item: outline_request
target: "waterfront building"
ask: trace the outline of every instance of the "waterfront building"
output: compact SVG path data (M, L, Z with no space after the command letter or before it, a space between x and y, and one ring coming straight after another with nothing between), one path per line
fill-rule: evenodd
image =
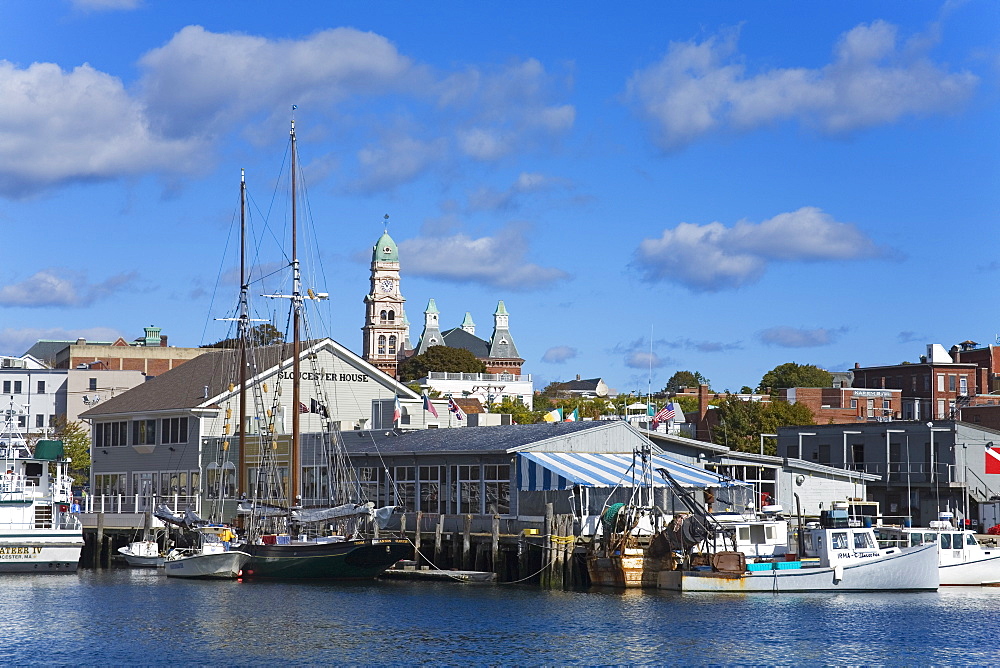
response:
M39 340L25 353L44 362L49 368L64 369L81 369L131 371L138 371L148 376L156 376L204 353L207 348L180 348L167 346L167 336L162 334L160 327L150 326L144 328L144 335L130 342L121 337L112 342L95 342L80 338L72 341L52 340Z
M894 421L890 423L867 422L851 425L821 424L778 428L778 452L780 456L878 476L879 482L868 486L868 500L878 502L884 515L910 520L914 526L926 526L943 511L948 511L971 528L977 528L981 519L980 505L1000 496L1000 430L954 420Z

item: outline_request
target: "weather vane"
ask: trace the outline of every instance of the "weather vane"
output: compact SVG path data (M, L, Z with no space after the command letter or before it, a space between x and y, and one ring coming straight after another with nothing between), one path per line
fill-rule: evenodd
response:
M384 228L384 232L387 233L388 229L389 219L389 214L385 214L384 216L384 220L383 224Z

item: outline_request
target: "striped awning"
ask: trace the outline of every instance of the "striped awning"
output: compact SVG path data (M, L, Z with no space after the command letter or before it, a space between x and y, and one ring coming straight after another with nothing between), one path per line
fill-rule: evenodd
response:
M633 454L532 452L518 454L517 477L518 488L523 491L568 490L575 485L591 487L637 486L647 484L641 478L641 464ZM682 462L663 455L652 455L652 485L662 488L668 484L656 470L660 468L666 469L679 484L689 487L720 487L743 483Z

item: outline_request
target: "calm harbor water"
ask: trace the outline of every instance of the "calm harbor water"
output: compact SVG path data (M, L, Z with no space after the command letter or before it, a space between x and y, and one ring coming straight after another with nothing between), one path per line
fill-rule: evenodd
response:
M996 630L1000 625L1000 589L953 588L934 593L895 594L713 595L631 591L545 592L530 587L382 581L361 584L200 582L168 579L151 570L118 569L65 575L0 576L3 625L0 635L0 665L104 665L423 664L863 664L997 664L998 658Z

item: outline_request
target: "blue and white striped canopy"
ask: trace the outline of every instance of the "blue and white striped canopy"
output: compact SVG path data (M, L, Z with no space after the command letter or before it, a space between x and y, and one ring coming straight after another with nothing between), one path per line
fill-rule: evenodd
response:
M646 484L640 479L641 463L632 454L531 452L518 454L517 478L518 488L523 491L568 490L575 485L594 487L635 486ZM656 469L665 468L680 485L691 487L718 487L742 483L661 455L652 455L653 485L659 487L668 486Z

